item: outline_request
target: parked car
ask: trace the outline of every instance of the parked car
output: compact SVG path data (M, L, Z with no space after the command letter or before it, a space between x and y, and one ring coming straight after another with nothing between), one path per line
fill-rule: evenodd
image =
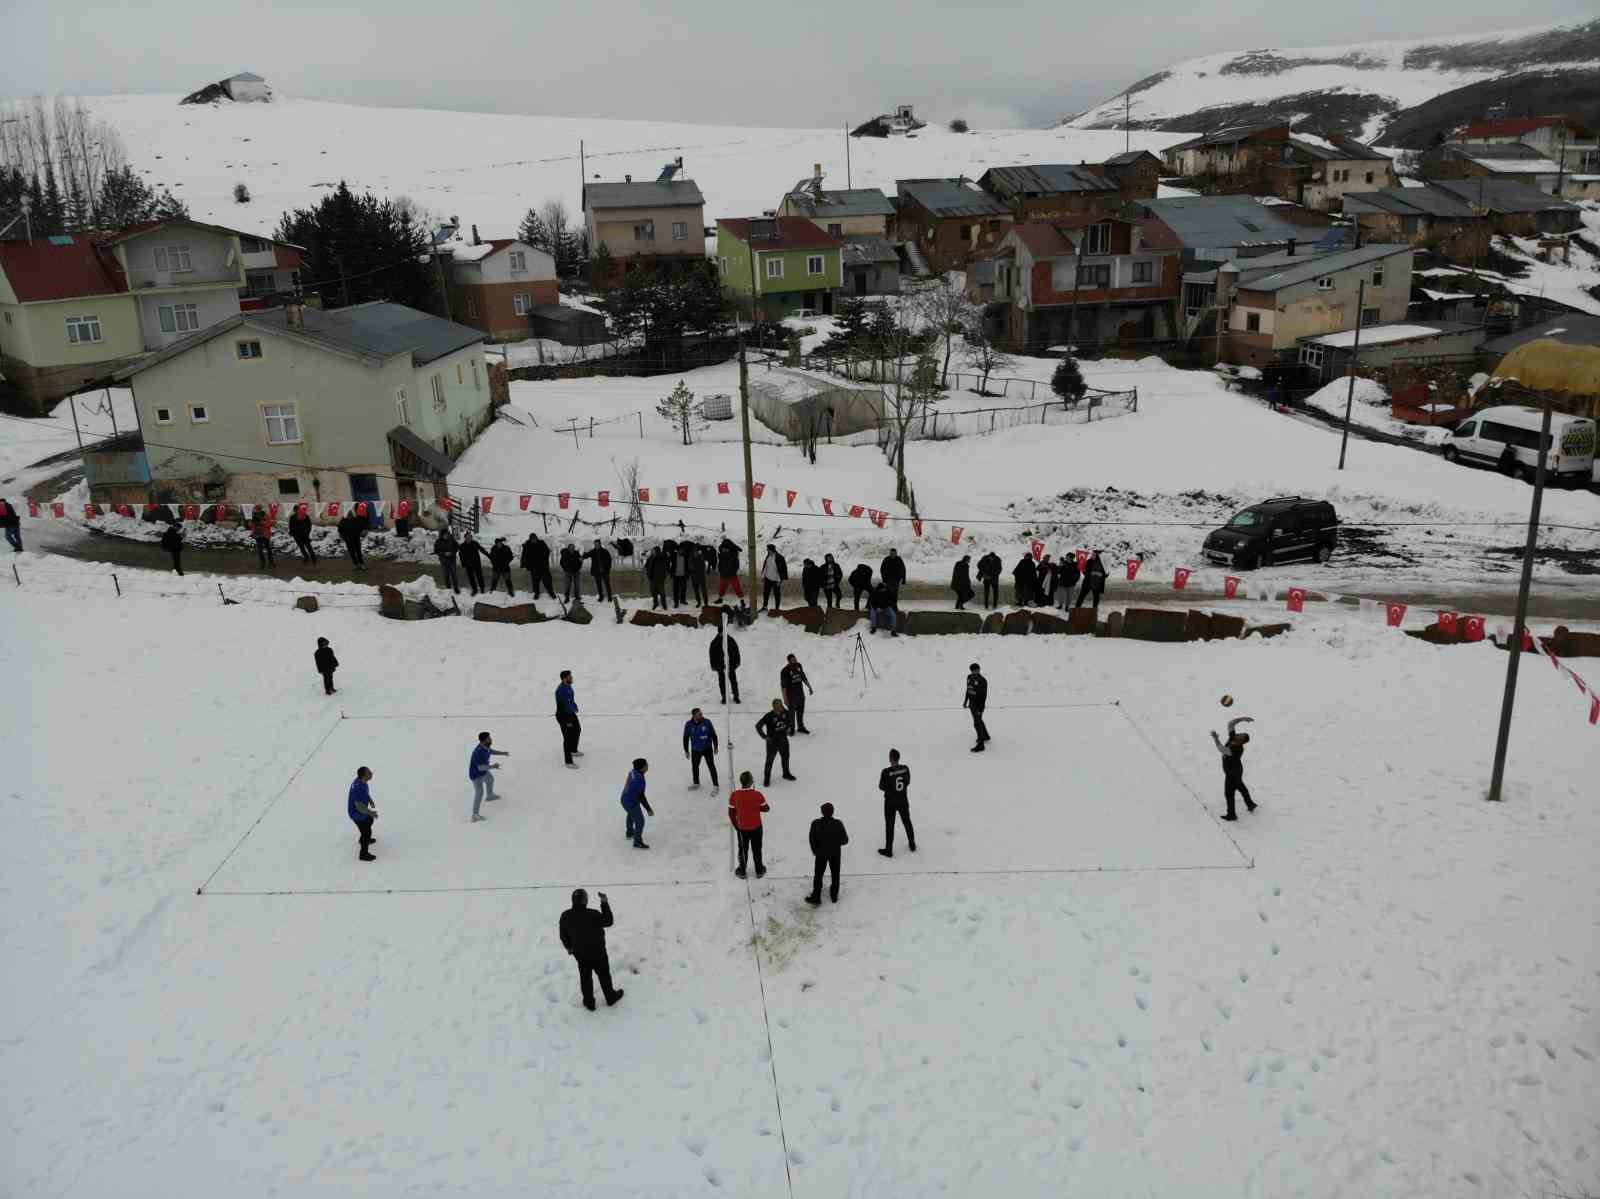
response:
M1510 474L1518 474L1531 483L1536 477L1543 412L1530 406L1500 406L1480 410L1456 427L1443 442L1442 453L1446 460L1491 466ZM1547 458L1547 480L1555 484L1566 482L1585 485L1591 480L1596 449L1596 425L1594 419L1553 412L1551 423L1551 452Z
M1241 569L1251 569L1297 558L1307 558L1320 563L1328 562L1336 545L1338 519L1332 503L1289 496L1273 498L1251 506L1234 515L1227 524L1208 535L1203 544L1203 556L1212 562Z

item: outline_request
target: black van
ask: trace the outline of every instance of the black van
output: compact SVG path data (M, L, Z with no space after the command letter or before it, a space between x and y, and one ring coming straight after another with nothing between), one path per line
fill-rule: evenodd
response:
M1304 557L1323 564L1331 557L1336 544L1338 520L1331 503L1290 496L1270 499L1246 508L1231 518L1228 524L1208 535L1203 546L1203 556L1213 563L1246 569Z

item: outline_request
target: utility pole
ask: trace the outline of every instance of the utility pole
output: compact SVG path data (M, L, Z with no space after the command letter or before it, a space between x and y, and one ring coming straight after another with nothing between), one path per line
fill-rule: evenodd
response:
M1362 308L1364 301L1364 291L1366 279L1359 281L1358 291L1357 322L1350 363L1347 368L1349 379L1347 394L1347 406L1342 434L1338 470L1344 470L1350 423L1353 407L1353 391L1356 378L1355 370L1359 352L1362 323Z
M442 303L444 308L444 316L447 321L452 320L448 285L442 263L442 258L435 244L432 250L432 256L438 275Z
M76 396L75 393L69 396L69 404L73 419L74 428L79 450L81 455L83 452L83 445L76 407Z
M847 165L847 189L852 188L850 146L850 136L848 124L844 125L844 137Z
M1508 648L1508 664L1488 799L1500 802L1519 666L1522 655L1533 562L1536 546L1545 480L1552 411L1550 399L1547 394L1543 399L1538 461L1531 505L1528 536L1525 547L1511 642Z
M1562 191L1567 137L1567 128L1564 122L1561 129L1561 142L1557 156L1558 171L1555 189L1553 195L1559 199Z
M1125 92L1125 153L1131 151L1131 94Z
M741 336L739 350L739 387L740 391L747 534L747 573L750 609L754 611L757 598L756 522L755 518L747 361L745 351L745 339Z

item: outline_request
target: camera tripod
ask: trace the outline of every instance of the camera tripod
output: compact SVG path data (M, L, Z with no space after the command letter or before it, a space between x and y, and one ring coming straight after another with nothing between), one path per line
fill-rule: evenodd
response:
M858 630L855 635L855 642L850 666L848 672L849 677L855 678L858 663L862 670L862 676L864 683L869 672L873 679L878 678L878 673L872 663L863 637Z

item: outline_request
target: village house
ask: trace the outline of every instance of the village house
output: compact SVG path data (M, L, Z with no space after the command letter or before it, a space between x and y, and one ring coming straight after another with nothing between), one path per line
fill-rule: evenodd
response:
M559 304L559 290L554 259L549 253L516 239L480 239L474 226L470 243L451 245L448 250L452 286L451 316L459 323L480 331L493 341L521 341L532 335L531 317L537 309Z
M1147 150L1125 152L1107 159L1100 166L1100 171L1118 186L1124 198L1135 200L1152 199L1157 196L1163 167L1162 160Z
M1343 137L1320 138L1307 134L1294 134L1288 141L1290 160L1268 166L1268 176L1274 183L1273 193L1318 211L1340 212L1346 195L1398 185L1392 158L1351 139Z
M1395 323L1363 325L1360 329L1302 337L1299 342L1299 360L1313 378L1320 381L1341 377L1358 360L1363 367L1376 368L1405 364L1472 364L1486 334L1481 323L1408 319Z
M1299 344L1302 338L1388 322L1403 322L1410 302L1413 249L1407 245L1380 244L1320 253L1288 252L1228 262L1218 270L1218 304L1226 313L1220 348L1222 361L1258 367L1294 357L1313 365Z
M1556 191L1561 168L1536 148L1517 142L1493 143L1451 143L1447 142L1423 153L1420 163L1422 174L1428 181L1439 181L1484 178L1508 180L1528 185L1550 194Z
M653 182L634 182L630 174L621 182L585 183L583 190L584 215L591 255L606 247L619 274L630 261L668 267L686 267L705 258L704 197L691 179L673 177L681 159Z
M826 189L821 186L824 178L820 163L814 165L812 175L798 181L783 198L776 215L806 218L834 237L869 236L891 239L895 236L894 222L895 208L879 188L843 189Z
M1575 205L1518 181L1481 178L1470 180L1435 181L1424 187L1394 188L1348 196L1345 212L1356 219L1365 237L1373 241L1404 242L1417 246L1427 245L1458 259L1473 259L1487 252L1491 234L1533 235L1567 233L1581 228L1581 210Z
M1289 125L1279 122L1267 122L1228 127L1170 146L1162 152L1163 159L1172 174L1184 177L1239 174L1272 161L1281 161L1290 135Z
M483 333L394 303L375 302L327 311L292 304L264 311L239 313L118 372L115 378L131 387L155 501L208 500L235 503L430 500L441 492L454 460L491 420L494 390L482 353Z
M302 247L257 236L239 233L240 258L244 271L244 284L239 293L240 310L261 309L298 294L298 273L304 261L304 251Z
M1515 143L1529 146L1557 164L1570 174L1600 174L1600 140L1594 130L1567 116L1553 116L1489 119L1473 123L1461 129L1454 140L1485 145Z
M824 314L832 314L835 292L843 286L841 250L844 243L804 217L767 216L747 218L721 218L717 225L716 254L722 285L744 312L753 310L765 319L777 319L803 310Z
M1117 183L1087 164L1040 164L990 168L977 181L979 187L1006 204L1016 222L1051 220L1077 213L1113 213L1122 205L1123 195Z
M972 261L991 255L1013 220L1010 204L972 185L965 177L897 180L897 230L906 244L914 269L921 259L934 274L965 267Z
M1169 228L1154 218L1127 219L1075 213L1053 221L1031 221L1012 226L994 254L992 303L997 334L1014 345L1036 352L1056 343L1095 343L1172 338L1176 330L1174 309L1180 288L1180 244Z

